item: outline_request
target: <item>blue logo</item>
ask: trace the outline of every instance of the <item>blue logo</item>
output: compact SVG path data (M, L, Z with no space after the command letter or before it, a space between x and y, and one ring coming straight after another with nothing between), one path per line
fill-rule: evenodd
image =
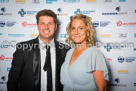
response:
M8 67L7 70L9 72L11 68Z
M4 27L5 26L5 22L4 21L0 21L0 27Z
M134 35L134 38L136 38L136 32Z
M93 27L98 27L99 26L99 22L98 21L94 21L93 23Z
M19 11L18 12L19 15L20 13L21 17L24 17L25 14L32 15L38 12L39 11L24 11L24 9L22 9Z
M52 2L56 2L58 0L46 0L46 4L52 4Z
M119 78L117 78L114 80L116 83L120 83L120 82Z
M60 36L61 38L65 38L65 35L67 34L61 34Z
M125 62L124 61L124 57L123 56L119 56L121 57L118 57L118 61L121 63Z
M59 8L56 10L60 13L63 11L61 10L63 9Z
M107 45L103 47L108 50L107 51L107 52L111 52L109 51L113 48L112 47L109 42L108 44L107 42Z
M136 60L136 57L126 57L126 62L132 62Z
M136 14L136 9L135 12Z
M118 7L116 7L115 11L116 9L118 13L121 9L119 5Z
M63 2L70 3L77 3L81 1L79 0L63 0Z
M109 25L110 21L101 21L100 24L101 27L107 27L105 26Z
M55 15L62 16L67 16L69 14L67 13L62 13L62 9L60 8L57 9L58 13L58 14Z
M0 33L1 36L3 34L1 33Z
M91 10L93 11L88 10L90 11L85 11L87 10L80 11L80 9L76 9L78 10L74 11L74 14L90 14L95 12L97 11Z
M26 35L24 34L8 34L8 36L13 37L24 37Z
M16 22L14 21L8 21L7 23L6 21L6 26L11 27L14 25L15 25Z
M1 8L2 13L3 12L6 12L6 10L4 6L3 8Z
M4 21L0 21L0 27L5 27L5 25L8 27L13 27L11 26L15 25L16 22L14 21L8 21L5 23Z
M126 2L126 0L119 0L119 2Z
M18 15L19 14L22 16L20 17L24 17L24 16L26 13L27 12L23 10L25 9L20 9L22 10L18 11Z
M6 79L6 76L2 76L1 79L3 81L7 80Z
M9 0L0 0L0 3L5 3L9 2Z
M119 6L114 9L118 12L107 12L101 14L103 15L126 15L128 13L126 12L119 12L121 11L121 7Z

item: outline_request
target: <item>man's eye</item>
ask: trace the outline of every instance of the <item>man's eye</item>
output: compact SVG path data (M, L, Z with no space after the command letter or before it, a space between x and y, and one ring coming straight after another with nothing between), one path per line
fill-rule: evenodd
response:
M44 23L39 23L40 25L44 25Z
M48 25L53 25L55 23L48 23Z

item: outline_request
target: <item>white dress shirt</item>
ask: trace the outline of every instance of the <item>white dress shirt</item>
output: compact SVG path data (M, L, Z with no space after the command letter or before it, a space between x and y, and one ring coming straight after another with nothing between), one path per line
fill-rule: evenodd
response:
M46 44L43 43L40 39L39 37L40 48L41 62L41 91L47 91L47 71L44 71L43 68L45 63L46 51L46 47L45 49ZM50 46L51 60L52 74L52 79L53 87L53 91L55 91L55 77L56 63L56 54L55 47L54 38L49 45Z

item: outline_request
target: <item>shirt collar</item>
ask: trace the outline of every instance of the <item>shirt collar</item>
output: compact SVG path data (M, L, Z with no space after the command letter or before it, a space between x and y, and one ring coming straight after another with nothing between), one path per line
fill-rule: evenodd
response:
M42 41L41 42L40 37L38 37L39 42L40 46L40 48L45 48L46 44ZM48 44L51 48L53 48L51 47L55 48L54 37L53 40L49 43L51 44Z

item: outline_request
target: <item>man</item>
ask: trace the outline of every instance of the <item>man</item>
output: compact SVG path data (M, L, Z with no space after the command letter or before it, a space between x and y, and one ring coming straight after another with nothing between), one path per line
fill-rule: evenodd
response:
M36 16L38 29L39 31L39 36L35 39L34 39L24 42L17 44L17 48L13 56L12 66L10 71L9 74L9 78L7 84L8 91L62 91L63 87L60 82L60 69L65 57L67 50L70 49L63 44L55 40L54 37L55 30L57 29L57 18L56 14L53 11L45 9L40 11L39 11ZM47 56L48 52L47 54L47 49L44 47L48 45L48 47L50 47L50 54L51 61L49 61L51 66L51 71L48 71L47 64L45 60ZM49 85L48 82L52 82L51 85L53 87L47 86ZM48 76L48 72L52 74L52 76ZM48 79L50 79L53 81L48 81Z

